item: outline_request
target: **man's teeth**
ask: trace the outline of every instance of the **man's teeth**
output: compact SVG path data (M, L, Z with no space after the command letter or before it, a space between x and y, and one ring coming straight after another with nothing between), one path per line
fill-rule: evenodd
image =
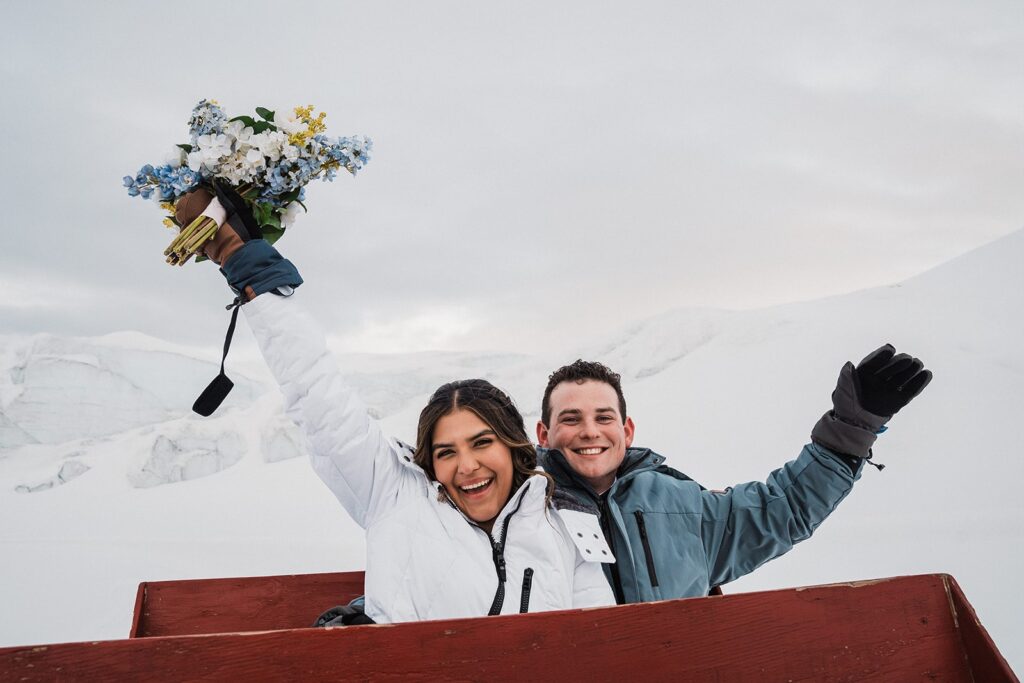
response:
M605 449L598 447L591 448L576 449L576 452L581 455L596 455L602 452Z
M489 484L493 479L489 479L473 484L459 487L464 491L471 491L479 489Z

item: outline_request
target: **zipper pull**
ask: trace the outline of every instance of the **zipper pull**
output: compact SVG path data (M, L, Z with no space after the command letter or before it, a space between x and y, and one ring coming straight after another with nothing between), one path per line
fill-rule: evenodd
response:
M497 569L497 573L500 581L503 583L506 581L506 563L503 554L496 552L495 562Z
M524 574L521 598L520 613L528 613L530 596L532 588L532 580L534 572L533 568L526 568Z

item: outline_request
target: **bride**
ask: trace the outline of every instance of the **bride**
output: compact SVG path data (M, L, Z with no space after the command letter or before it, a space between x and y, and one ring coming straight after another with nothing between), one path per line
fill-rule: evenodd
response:
M385 436L340 373L317 325L301 307L294 290L302 281L295 267L259 236L257 224L236 194L219 187L216 200L203 188L184 197L177 206L179 224L186 225L215 202L223 203L227 218L203 252L221 267L285 398L286 413L305 433L313 468L367 535L367 557L365 577L366 615L378 623L543 611L615 604L600 562L614 562L595 515L560 506L550 478L537 468L536 452L527 435L520 412L506 394L481 378L452 382L437 388L420 415L415 449Z

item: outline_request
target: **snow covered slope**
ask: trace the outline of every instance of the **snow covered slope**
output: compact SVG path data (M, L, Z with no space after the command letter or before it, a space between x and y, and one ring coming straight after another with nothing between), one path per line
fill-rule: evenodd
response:
M424 353L404 356L341 355L339 363L390 432L411 441L418 412L436 384L459 377L484 376L507 389L533 422L547 375L555 366L583 357L605 361L623 374L629 409L637 424L637 444L652 447L700 482L715 488L760 478L796 454L828 402L839 368L887 342L918 356L935 372L935 380L919 399L894 418L874 450L885 471L868 468L854 492L809 542L724 589L728 592L943 570L956 576L1013 667L1024 671L1024 630L1018 617L1024 605L1015 583L1024 572L1024 504L1017 490L1024 476L1024 442L1017 424L1024 411L1024 270L1024 232L1018 232L899 285L752 312L676 310L621 330L614 321L595 321L586 343L571 339L541 356ZM187 413L196 392L212 375L212 365L151 341L122 336L97 340L7 339L0 342L0 444L1 594L8 609L0 629L0 644L122 637L127 633L135 586L141 580L344 570L363 566L364 538L300 457L302 439L280 415L280 399L259 379L232 397L235 402L207 421Z
M117 333L94 339L62 338L51 335L39 335L24 339L0 339L0 449L27 444L55 444L77 438L105 436L179 416L183 405L190 406L198 391L217 374L219 358L216 363L139 333ZM255 396L268 390L240 376L234 378L236 386L225 406L250 404Z

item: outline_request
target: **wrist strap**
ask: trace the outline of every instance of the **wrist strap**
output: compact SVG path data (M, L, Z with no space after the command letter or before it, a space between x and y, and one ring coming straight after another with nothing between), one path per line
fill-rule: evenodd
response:
M204 417L210 416L222 403L234 386L232 381L225 375L225 363L235 329L239 310L244 301L243 295L239 295L226 309L233 309L224 343L221 364L219 373L204 390L196 400L193 406L193 411Z

